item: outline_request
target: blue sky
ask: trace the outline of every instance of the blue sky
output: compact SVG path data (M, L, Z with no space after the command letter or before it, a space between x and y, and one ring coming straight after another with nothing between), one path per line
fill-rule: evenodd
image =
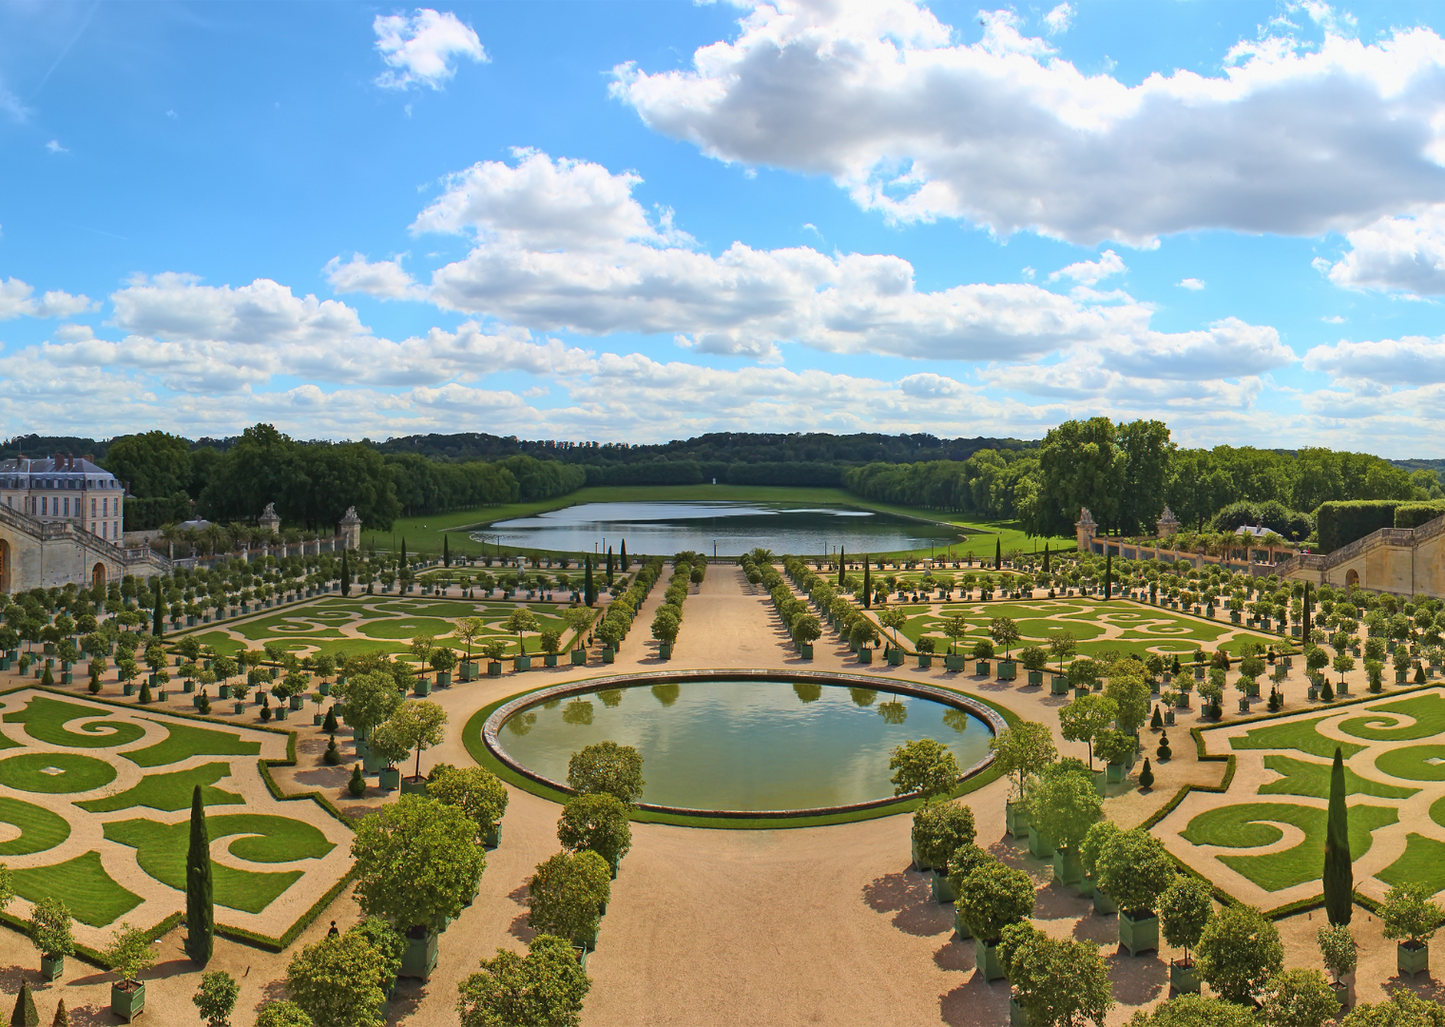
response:
M403 8L345 4L11 3L0 8L0 432L113 435L157 426L191 436L230 434L265 419L300 437L354 438L471 430L543 438L649 442L720 430L857 430L1035 437L1069 416L1161 417L1182 444L1330 445L1397 456L1445 456L1436 425L1445 406L1445 12L1436 4L1072 3L1002 8L876 0L861 4L516 3Z

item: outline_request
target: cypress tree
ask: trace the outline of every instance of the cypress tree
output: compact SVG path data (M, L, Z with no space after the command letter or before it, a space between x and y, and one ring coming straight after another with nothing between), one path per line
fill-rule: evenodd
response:
M994 567L997 570L1001 569L1001 538L996 538L996 551Z
M403 535L401 542L399 561L398 568L399 572L404 572L407 567L407 555L405 539Z
M28 981L23 981L21 989L16 998L16 1002L10 1023L14 1027L39 1027L39 1017Z
M839 566L838 583L839 587L843 586L845 582L845 576L846 554L845 548L840 547L839 554Z
M354 797L360 797L364 795L367 787L361 764L358 763L354 765L352 773L347 786L349 794Z
M188 934L183 945L190 960L204 966L209 962L213 949L214 916L212 871L209 840L201 788L198 784L193 790L186 884Z
M70 1027L71 1021L63 997L59 1002L51 1027Z
M323 722L323 731L333 735L338 729L338 723L334 704L329 707L325 718Z
M868 557L865 555L864 564L863 589L864 597L864 605L865 609L871 609L871 586L870 565Z
M584 594L585 604L589 607L594 606L596 599L596 591L594 582L592 561L590 556L586 556L585 565Z
M343 597L349 597L352 582L349 564L349 552L344 549L342 554L340 576L341 593Z
M612 547L608 546L606 557L606 577L609 588L613 586L614 582L614 564Z
M444 532L443 541L443 566L449 568L451 565L449 550L449 535Z
M158 579L155 586L155 601L153 613L153 629L152 634L159 638L163 636L163 621L165 609L163 591Z
M625 539L622 539L620 547L620 570L625 573L629 567L629 561L625 543Z
M1302 644L1307 645L1309 641L1311 632L1310 585L1307 581L1304 586L1304 590L1302 604L1303 615L1302 622Z
M1104 583L1104 597L1106 600L1111 598L1112 590L1112 552L1106 554L1106 569Z
M1043 557L1042 571L1046 574L1050 572L1050 554L1049 543L1046 541Z
M1347 925L1351 922L1353 881L1352 862L1348 832L1348 818L1342 750L1337 746L1332 769L1322 883L1326 911L1332 925Z

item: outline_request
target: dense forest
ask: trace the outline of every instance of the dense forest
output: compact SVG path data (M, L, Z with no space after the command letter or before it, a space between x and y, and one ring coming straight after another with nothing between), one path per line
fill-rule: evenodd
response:
M562 496L586 485L738 484L843 487L864 498L987 520L1017 520L1034 535L1070 535L1080 506L1087 506L1103 531L1127 535L1151 530L1166 502L1189 530L1231 530L1243 524L1260 524L1299 542L1315 532L1320 504L1367 500L1409 503L1445 499L1433 460L1388 461L1376 456L1317 448L1289 451L1244 447L1178 448L1164 422L1066 421L1038 441L987 438L941 439L931 435L718 433L657 445L528 441L478 433L412 436L380 442L304 442L262 423L233 438L190 440L155 431L103 441L82 438L22 436L0 443L0 455L92 454L131 487L127 524L138 529L200 516L219 521L253 521L270 501L287 523L313 528L334 524L352 504L366 524L385 529L397 518ZM1376 519L1393 517L1392 508L1370 513Z

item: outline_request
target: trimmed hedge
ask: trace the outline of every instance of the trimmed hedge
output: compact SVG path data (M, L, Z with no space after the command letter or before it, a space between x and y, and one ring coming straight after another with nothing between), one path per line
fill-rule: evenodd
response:
M1417 528L1445 514L1445 502L1436 501L1434 502L1402 503L1396 509L1394 515L1394 528Z
M1395 511L1403 502L1396 500L1363 500L1359 501L1331 501L1323 503L1315 510L1320 552L1328 553L1369 535L1379 529L1395 527Z

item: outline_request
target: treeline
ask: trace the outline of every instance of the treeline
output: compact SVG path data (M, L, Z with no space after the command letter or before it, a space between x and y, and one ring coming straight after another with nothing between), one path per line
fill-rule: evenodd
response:
M1291 452L1224 446L1207 449L1180 449L1172 442L1168 426L1158 421L1112 422L1105 418L1067 422L1050 431L1034 451L982 451L964 461L927 461L904 465L876 462L844 472L844 485L866 498L993 519L1017 519L1033 535L1071 535L1081 507L1088 507L1100 530L1128 536L1152 531L1167 503L1186 529L1231 531L1245 524L1262 524L1287 539L1303 542L1316 530L1315 513L1323 504L1367 500L1392 502L1359 523L1393 522L1394 505L1445 499L1436 471L1425 468L1409 471L1373 455L1312 448Z

